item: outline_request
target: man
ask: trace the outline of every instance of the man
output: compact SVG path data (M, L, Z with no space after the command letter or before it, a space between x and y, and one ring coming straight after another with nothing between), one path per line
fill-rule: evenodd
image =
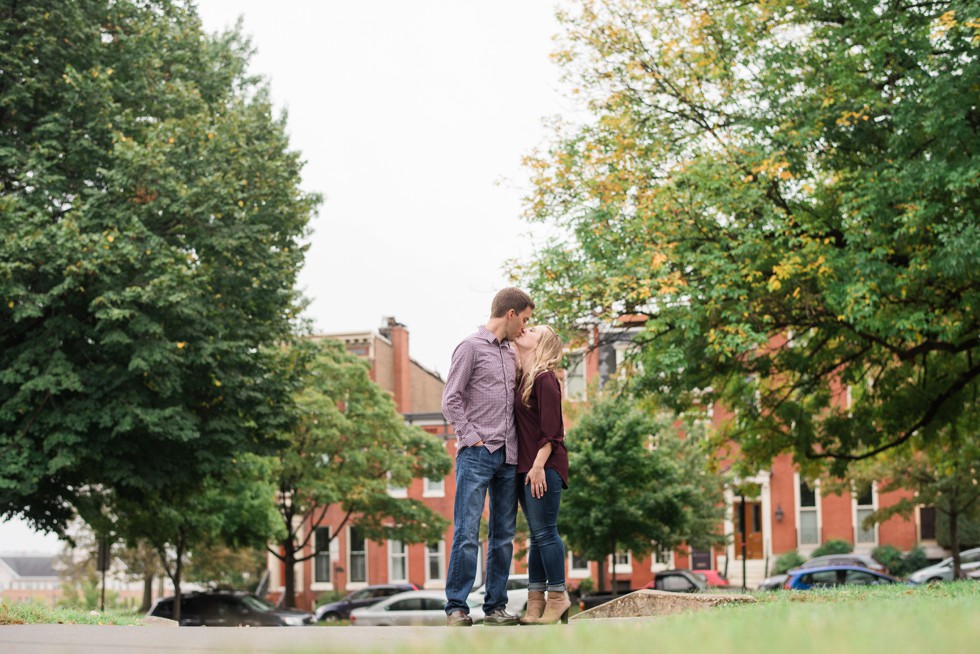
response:
M486 625L509 625L518 623L517 617L506 612L507 595L506 586L512 559L517 509L516 480L517 446L514 412L516 356L510 343L524 332L534 307L530 297L518 288L506 288L497 293L492 302L490 319L486 325L460 343L454 351L442 402L443 413L454 429L457 439L454 533L446 589L447 622L451 626L472 626L466 599L474 586L479 548L479 525L488 492L490 503L486 588L484 610Z

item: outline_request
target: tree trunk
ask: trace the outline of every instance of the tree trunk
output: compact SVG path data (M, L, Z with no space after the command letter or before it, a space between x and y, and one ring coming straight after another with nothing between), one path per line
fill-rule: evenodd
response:
M183 538L178 538L176 549L176 556L175 571L172 579L175 587L174 608L174 620L179 624L181 617L182 594L181 589L182 562L183 546Z
M282 543L283 549L284 577L284 590L280 605L289 607L295 606L295 576L296 554L293 540L289 538Z
M953 579L958 581L962 576L960 553L960 547L958 535L958 511L952 509L949 514L950 546L952 550L953 566Z
M150 610L152 602L152 588L154 579L154 575L148 571L144 576L143 581L143 597L140 612L144 614Z
M612 576L612 593L614 597L618 596L618 590L616 570L616 561L615 546L613 552L610 558L612 571L611 578Z

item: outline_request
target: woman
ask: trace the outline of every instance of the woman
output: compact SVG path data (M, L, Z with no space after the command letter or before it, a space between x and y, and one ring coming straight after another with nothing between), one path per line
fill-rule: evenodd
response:
M562 343L553 329L545 326L536 326L529 329L516 340L519 368L519 377L515 393L515 413L518 441L518 500L529 525L530 543L528 558L529 594L526 614L521 622L525 624L552 624L559 621L567 622L567 613L570 603L565 584L565 550L557 529L557 525L562 489L567 488L568 458L565 446L561 407L561 389L557 374L563 355Z

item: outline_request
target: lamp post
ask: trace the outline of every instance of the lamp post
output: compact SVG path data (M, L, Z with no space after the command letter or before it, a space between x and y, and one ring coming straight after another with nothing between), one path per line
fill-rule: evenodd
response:
M742 591L746 590L747 586L746 584L747 566L746 557L747 553L746 544L746 509L744 493L740 493L740 501L741 505L740 510L741 544L742 572Z

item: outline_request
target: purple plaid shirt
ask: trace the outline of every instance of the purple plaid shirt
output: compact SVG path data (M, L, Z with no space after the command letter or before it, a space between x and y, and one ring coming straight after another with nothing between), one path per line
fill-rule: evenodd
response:
M482 440L489 451L494 452L504 446L506 464L517 464L517 444L514 414L514 392L516 381L516 356L508 340L501 342L483 326L475 333L463 340L454 351L442 400L443 413L454 429L459 445L458 452Z

